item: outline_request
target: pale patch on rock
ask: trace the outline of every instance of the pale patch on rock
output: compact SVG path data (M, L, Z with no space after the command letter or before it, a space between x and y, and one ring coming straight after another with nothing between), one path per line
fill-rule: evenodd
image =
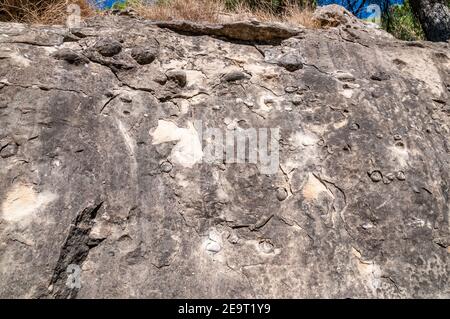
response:
M207 59L205 58L195 62L195 68L201 71L204 75L210 79L218 77L226 70L228 66L227 65L224 61L217 59Z
M182 115L187 114L189 111L190 105L188 101L183 99L183 100L180 101L179 104L180 111Z
M175 141L179 141L172 150L170 157L172 163L181 165L181 166L190 168L194 165L202 160L203 154L202 146L197 132L193 124L190 121L187 128L180 128L172 122L161 120L159 120L157 128L152 132L150 134L153 140L152 145Z
M311 201L319 199L319 197L323 194L324 194L332 198L334 198L334 196L326 187L320 180L311 173L309 173L307 182L304 186L302 191L303 197L307 200Z
M194 70L186 70L185 73L186 71L187 86L195 86L201 88L207 88L206 77L202 72Z
M124 139L126 145L128 149L131 156L134 156L135 152L135 143L133 139L120 120L117 120L117 123L119 130L121 133Z
M408 74L413 78L419 79L425 83L433 97L440 97L444 93L444 89L440 73L435 64L430 56L430 53L424 50L415 50L411 53L411 47L407 50L395 52L395 58L393 55L393 61L401 61L400 70Z
M222 249L222 244L223 246L221 235L217 230L213 229L209 232L207 240L204 243L205 250L211 253L215 254L219 253Z
M54 47L44 47L44 49L49 55L55 53L57 50L58 52L58 49Z
M351 89L345 89L339 92L342 96L343 96L349 99L352 98L353 94L353 90Z
M409 153L406 147L402 147L392 146L393 147L389 147L389 151L390 151L396 163L398 163L400 169L401 168L406 167L408 164L409 157Z
M243 68L247 73L252 74L252 76L256 78L260 77L265 79L278 77L279 73L279 67L268 65L261 63L253 63L249 64L244 64Z
M187 62L187 61L182 60L178 60L172 59L169 63L161 65L162 69L166 70L177 69L182 69L186 66Z
M226 56L226 57L239 63L243 63L251 61L255 61L262 60L261 54L260 53L255 47L251 46L233 46L227 50L228 52Z
M256 103L258 107L257 109L253 109L253 111L259 115L264 118L266 118L273 109L278 109L278 102L276 97L272 95L268 94L262 94L257 98Z
M12 54L11 57L11 59L16 65L24 67L27 67L31 65L31 60L30 60L23 56L19 54Z
M375 290L380 286L381 282L381 268L372 261L367 261L363 259L359 251L352 247L351 252L353 257L356 264L356 267L360 275L370 289Z
M4 48L0 53L0 58L9 58L13 65L15 65L21 67L26 67L30 66L32 61L18 53L19 52L7 52Z
M168 121L163 120L159 120L158 125L154 131L149 133L152 137L152 144L154 145L179 140L181 137L181 129L175 123Z
M99 239L101 240L107 238L111 233L111 227L108 223L104 222L97 222L92 228L90 234L89 232L89 237L93 239Z
M334 123L333 122L333 126L335 129L339 129L346 126L347 124L348 126L348 120L346 117L344 120Z
M307 133L299 131L294 134L290 137L290 141L293 145L297 147L312 146L316 144L319 140L319 139L315 134L311 133Z
M179 142L175 146L172 150L171 157L173 163L182 165L182 166L190 168L197 163L200 162L203 156L202 146L198 136L198 134L193 124L188 122L188 128L183 130L181 134Z
M18 222L28 221L33 218L38 211L57 198L57 196L50 192L37 193L30 185L18 184L13 187L7 194L6 199L2 205L2 213L1 215L3 219L11 223Z
M273 257L280 254L281 253L281 249L279 248L275 248L273 244L268 240L250 240L246 242L246 243L252 247L257 252L259 256L264 257Z

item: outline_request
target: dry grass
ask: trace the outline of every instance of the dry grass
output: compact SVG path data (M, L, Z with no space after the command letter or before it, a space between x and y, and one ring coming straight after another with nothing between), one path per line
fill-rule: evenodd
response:
M77 4L81 10L81 16L85 17L93 15L94 11L90 5L85 0L10 0L1 0L0 9L0 21L7 21L28 23L37 24L61 24L65 22L70 13L66 10L70 4Z
M138 15L146 19L163 21L172 20L185 20L197 22L212 22L210 23L239 21L253 19L268 22L284 22L296 26L301 25L308 28L314 28L318 27L312 18L313 10L308 8L302 9L295 5L287 6L282 14L277 14L269 7L250 8L244 1L238 2L232 9L228 9L225 4L225 0L169 0L161 1L156 5L148 5L142 0L128 0L128 7L135 10ZM36 24L62 24L66 21L68 14L67 9L69 4L76 4L80 6L82 17L92 16L98 13L88 4L88 0L0 0L0 21L9 21L31 23Z
M236 4L233 9L227 9L224 0L167 0L159 3L158 5L152 6L147 5L139 0L134 0L130 6L136 11L138 15L151 20L167 21L168 20L185 20L197 22L229 22L253 19L268 22L284 22L296 26L300 25L309 28L318 28L317 24L312 18L313 10L309 8L302 9L295 5L287 6L283 14L276 14L269 6L265 7L251 8L242 1Z
M283 16L281 17L281 21L284 21L292 25L296 26L300 25L306 28L315 29L320 28L320 24L315 20L314 21L313 16L314 10L311 8L306 8L302 9L296 6L289 6Z
M217 0L172 0L170 1L165 1L157 5L150 6L140 1L135 1L130 4L130 7L136 11L138 15L151 20L159 20L163 21L170 20L186 20L198 22L218 22L220 19L220 13L225 10L223 3L223 1Z

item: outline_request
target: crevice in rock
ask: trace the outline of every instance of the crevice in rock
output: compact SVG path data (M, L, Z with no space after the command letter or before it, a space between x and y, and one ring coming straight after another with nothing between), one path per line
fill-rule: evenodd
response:
M341 29L339 29L339 35L340 39L341 39L347 42L357 44L367 48L371 48L368 45L364 44L361 43L345 37L342 34Z
M0 82L5 86L9 86L18 87L26 89L31 89L36 88L41 90L46 91L54 90L64 92L69 92L73 93L82 94L85 96L89 96L87 94L81 90L69 89L65 89L56 87L52 87L46 86L42 84L24 84L5 82Z
M381 278L388 280L395 288L398 294L399 292L400 294L400 290L396 282L397 281L395 281L389 276L381 276Z
M322 70L315 65L313 64L303 63L304 67L305 66L311 67L315 69L319 72L323 74L330 75L331 75L331 74L327 72Z
M99 245L104 239L93 239L89 236L98 212L104 203L100 202L82 210L74 219L70 226L68 234L60 250L60 255L55 267L50 283L52 298L76 298L79 288L70 288L66 283L68 278L67 269L69 265L74 265L81 267L83 263L86 259L91 249Z
M3 44L21 44L33 46L44 47L55 47L63 43L53 44L45 44L37 42L31 41L8 41L6 42L0 42Z
M273 214L268 215L270 216L265 216L254 224L233 224L229 225L230 222L227 222L227 226L232 229L238 229L245 228L251 231L251 232L258 231L268 224L273 217L276 216Z
M246 274L245 273L244 268L243 270L241 266L240 272L232 267L227 263L229 262L225 262L225 264L229 270L230 269L233 272L237 273L239 275L244 277L248 283L249 288L253 298L256 298L256 295L255 290L251 281L248 275Z
M102 113L107 106L116 98L120 95L119 94L115 94L117 95L114 95L109 99L108 100L102 107L99 113L99 114L103 114Z

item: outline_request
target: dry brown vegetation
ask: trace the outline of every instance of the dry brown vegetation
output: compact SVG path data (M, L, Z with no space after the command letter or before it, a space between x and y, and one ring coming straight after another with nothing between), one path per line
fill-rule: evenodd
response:
M129 5L141 16L153 20L186 20L198 22L229 22L242 20L255 19L260 21L285 22L294 25L300 25L310 28L314 28L318 25L313 21L312 16L313 10L309 8L302 9L294 5L287 6L282 14L273 12L269 7L251 8L243 1L235 5L233 9L227 9L224 0L173 0L167 1L155 6L149 6L138 0L133 2Z
M225 0L165 0L156 5L147 5L143 0L128 0L128 7L132 9L140 16L147 19L163 21L170 20L186 20L198 22L228 22L255 19L260 21L283 22L296 26L300 25L310 28L318 27L312 18L312 9L302 9L295 5L287 6L283 13L275 13L269 7L251 8L245 4L245 1L239 2L231 9L226 7ZM80 6L82 17L91 16L98 13L88 4L87 0L1 0L0 7L0 21L9 21L30 23L51 24L63 23L68 16L67 8L69 4L76 4Z
M136 11L138 15L151 20L186 20L200 22L200 21L211 22L215 22L219 21L221 13L225 11L225 7L222 1L210 0L171 0L156 5L150 6L141 1L133 1L129 6Z
M81 15L85 17L93 15L94 11L90 5L84 0L1 0L0 7L0 21L7 21L44 24L60 24L64 22L69 14L66 10L70 4L77 4L81 10Z

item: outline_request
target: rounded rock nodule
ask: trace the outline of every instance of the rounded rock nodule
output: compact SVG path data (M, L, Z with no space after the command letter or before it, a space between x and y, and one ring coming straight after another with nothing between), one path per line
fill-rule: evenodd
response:
M228 73L223 76L222 80L226 82L234 82L236 81L248 79L249 77L250 76L245 73L240 71L233 71L229 73Z
M157 56L157 50L153 48L136 47L132 49L131 54L132 57L138 64L143 65L151 64L156 58Z
M206 250L213 253L217 253L220 252L222 247L221 247L219 243L212 241L208 243L206 247Z
M160 167L161 171L165 173L168 173L172 171L173 167L171 163L169 162L165 162L160 165Z
M370 176L369 174L371 180L376 183L381 181L382 179L382 175L380 171L374 171L370 173Z
M102 56L108 57L112 57L116 55L121 52L122 48L122 47L121 43L113 39L109 38L104 38L97 41L97 42L94 47Z
M288 194L285 188L278 188L276 196L279 201L283 201L287 198Z
M402 171L400 171L396 173L396 178L401 181L404 181L406 178L405 173Z
M0 153L0 157L3 158L8 158L13 156L17 154L18 150L18 145L15 143L9 143L1 148Z
M285 69L290 72L293 72L303 68L303 64L301 60L300 56L290 53L284 55L279 59L277 64Z

